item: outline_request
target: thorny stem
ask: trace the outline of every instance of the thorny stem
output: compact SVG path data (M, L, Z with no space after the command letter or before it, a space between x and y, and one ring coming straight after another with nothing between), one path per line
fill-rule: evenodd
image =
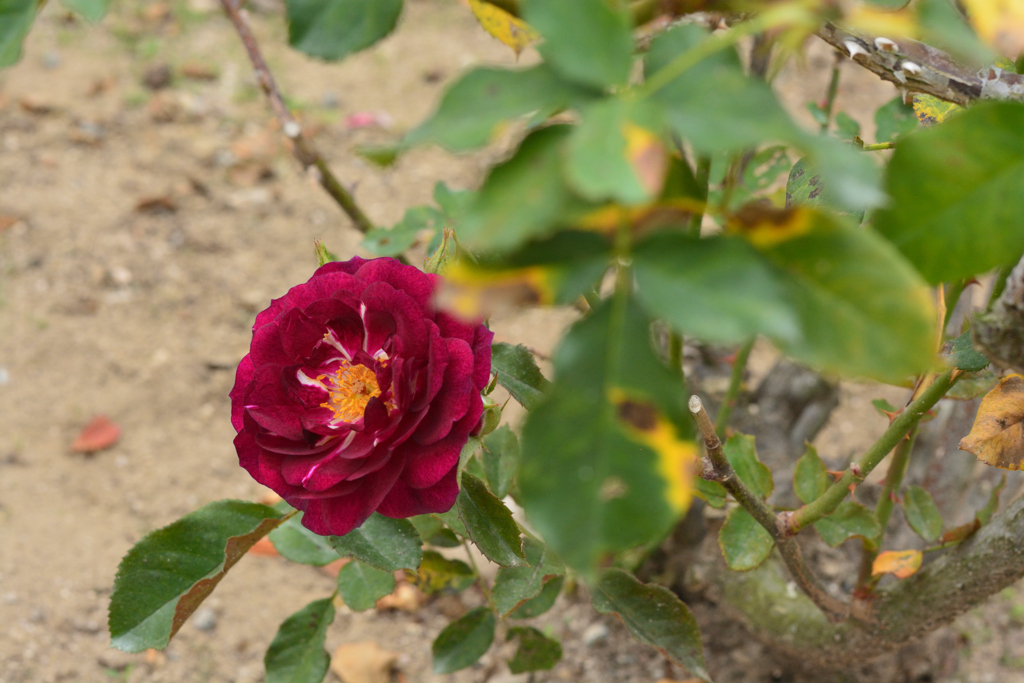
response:
M352 195L334 175L316 149L303 134L301 126L289 110L261 52L244 11L235 0L220 0L225 12L231 21L243 44L255 71L257 79L286 136L291 140L294 155L308 174L316 180L349 217L360 232L365 233L374 228L373 224L360 208Z
M848 494L851 485L859 484L884 458L920 421L923 416L938 402L955 383L961 374L953 368L935 378L931 385L916 399L900 412L878 440L855 462L816 500L792 512L783 514L783 523L786 533L793 534L833 512Z
M875 512L880 528L880 533L875 539L864 539L860 570L857 581L857 593L863 595L875 584L872 575L873 563L878 554L894 504L907 469L916 433L916 426L895 448L889 465Z
M831 122L834 105L837 94L840 75L840 61L843 57L837 53L832 71L825 102L824 112L825 118L821 125L821 133L826 134L829 128Z
M715 431L722 434L727 427L730 415L736 404L742 382L744 372L756 338L752 338L739 349L731 370L730 383L715 422Z
M786 534L779 524L776 516L768 504L748 489L735 473L724 453L721 441L700 398L694 394L689 401L689 408L704 439L707 454L713 471L713 475L733 497L772 537L786 566L797 584L831 621L837 622L851 615L851 605L829 595L805 562L796 539Z

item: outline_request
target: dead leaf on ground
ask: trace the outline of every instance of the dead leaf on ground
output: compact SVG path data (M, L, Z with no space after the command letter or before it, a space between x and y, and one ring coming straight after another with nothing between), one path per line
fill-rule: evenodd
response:
M98 415L81 431L71 444L71 451L78 453L91 453L111 447L118 442L121 436L121 428L104 415Z
M427 600L427 596L420 590L414 586L403 581L397 584L395 589L392 593L381 598L376 603L376 609L381 610L399 610L412 613L418 611Z
M923 554L920 550L906 550L904 551L888 551L880 553L873 562L872 569L872 576L878 576L883 574L890 573L901 579L906 578L916 573L922 564Z
M1024 375L1013 374L1005 377L982 399L974 424L969 434L960 441L959 448L973 454L982 462L1001 469L1018 470L1024 457L1024 386Z
M249 549L248 553L256 556L269 557L274 557L280 555L268 537L263 537L258 541Z
M194 80L214 80L218 78L218 73L214 68L200 63L191 62L180 66L181 74L185 77Z
M18 101L21 108L28 113L36 115L43 115L51 113L55 110L55 106L35 95L25 95Z
M399 657L399 653L383 649L374 640L342 645L335 650L332 656L331 669L344 683L391 683L393 671Z
M18 223L21 219L17 216L2 214L0 214L0 234Z
M135 207L135 211L141 213L155 214L164 213L174 213L177 209L177 205L171 197L165 196L154 196L152 197L145 197L137 201Z

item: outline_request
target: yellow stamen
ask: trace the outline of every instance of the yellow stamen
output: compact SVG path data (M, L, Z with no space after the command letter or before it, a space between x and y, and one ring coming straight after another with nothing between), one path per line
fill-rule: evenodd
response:
M369 401L382 394L373 370L363 365L355 365L343 359L340 366L334 375L319 375L316 380L322 381L326 378L330 383L327 387L330 401L321 404L321 407L332 409L335 419L351 423L362 417Z

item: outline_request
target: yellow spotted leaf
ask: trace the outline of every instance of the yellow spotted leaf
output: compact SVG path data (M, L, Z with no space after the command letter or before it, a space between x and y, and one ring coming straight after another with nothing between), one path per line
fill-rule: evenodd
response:
M963 109L958 105L945 101L929 95L921 94L915 94L913 98L913 108L920 123L925 126L932 126L942 122Z
M496 270L477 267L463 260L448 265L439 295L439 302L441 306L450 310L461 318L473 320L529 305L554 303L557 286L555 271L538 266Z
M697 465L697 450L694 442L679 438L676 428L655 406L648 402L631 399L621 391L613 388L609 399L615 405L618 418L630 438L649 447L658 455L658 472L667 484L665 499L676 512L680 513L688 509L693 495L695 470Z
M959 448L973 454L982 462L1001 469L1018 470L1024 457L1024 386L1024 375L1012 374L1002 379L982 400L973 426L969 434L960 441Z
M669 161L668 153L660 137L652 131L628 122L621 130L626 141L626 157L636 176L642 188L650 195L654 196L660 194L664 184Z
M732 218L727 226L730 232L740 234L758 249L765 249L809 233L814 226L814 212L802 207L781 209L766 203L752 202L742 207Z
M628 207L618 204L610 204L588 212L574 222L575 227L602 232L611 233L618 229L623 221L627 221L635 234L645 234L661 227L677 226L686 224L694 213L704 212L704 203L692 198L679 197L645 205Z
M922 563L923 553L918 550L907 550L903 551L888 551L880 553L875 559L872 566L872 576L878 576L889 573L901 579L909 577L918 571Z
M468 0L473 13L484 30L514 50L517 56L527 47L538 39L539 35L534 29L520 19L500 8L483 0Z
M971 22L980 38L1004 55L1015 57L1024 51L1024 4L1019 0L962 0Z

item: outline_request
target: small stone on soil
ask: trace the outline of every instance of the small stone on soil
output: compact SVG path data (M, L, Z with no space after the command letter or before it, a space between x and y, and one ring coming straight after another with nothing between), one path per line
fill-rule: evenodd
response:
M589 647L599 643L607 638L609 634L609 630L608 627L601 623L594 623L587 628L583 634L583 640L585 645Z

